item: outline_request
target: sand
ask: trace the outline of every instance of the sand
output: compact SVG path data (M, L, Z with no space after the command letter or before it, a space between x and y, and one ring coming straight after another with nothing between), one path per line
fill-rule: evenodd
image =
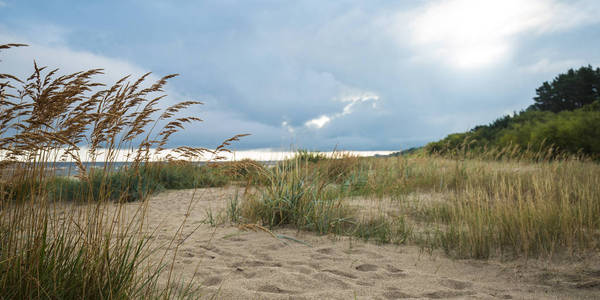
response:
M201 285L201 298L212 299L443 299L559 299L600 298L600 264L597 259L548 261L544 260L459 260L449 258L439 251L427 252L416 246L378 245L344 237L322 236L290 229L278 229L273 233L296 239L277 239L265 231L244 231L224 221L224 210L229 200L237 193L241 195L244 191L234 188L213 188L196 190L168 191L152 197L148 203L147 222L148 230L156 229L151 244L162 249L151 258L158 261L165 253L169 263L173 262L173 278L187 282L194 279L194 286ZM212 211L212 223L225 223L213 227L208 211ZM160 281L164 284L168 275L166 271ZM127 204L133 208L139 204Z

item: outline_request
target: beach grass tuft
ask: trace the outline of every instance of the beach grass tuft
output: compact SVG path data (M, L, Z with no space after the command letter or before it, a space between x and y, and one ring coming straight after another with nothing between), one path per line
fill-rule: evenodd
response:
M149 84L149 73L133 81L126 77L107 87L94 81L104 70L96 69L63 75L56 69L51 70L34 63L32 75L25 80L9 74L0 74L0 186L0 287L2 299L101 299L194 298L195 289L168 279L166 285L159 283L158 278L168 266L160 262L149 261L149 256L159 248L151 247L145 221L148 195L163 188L186 188L222 185L226 182L216 170L175 160L196 161L205 153L218 158L229 144L245 135L238 135L226 140L215 150L183 146L161 156L170 137L191 123L201 121L197 117L181 115L186 109L201 102L187 101L159 109L165 83L176 75L165 76ZM58 176L57 166L61 161L76 165L76 177ZM114 167L122 149L129 150L125 168L117 171ZM25 45L8 44L0 46L1 51ZM163 163L150 163L152 156L162 157ZM137 200L139 205L132 207L125 204ZM100 167L88 169L89 163Z
M302 152L294 158L281 162L273 168L262 170L268 183L258 187L242 204L242 218L246 222L258 222L268 227L289 226L322 234L340 234L383 243L413 243L428 249L442 249L450 256L462 258L520 257L551 257L557 253L576 256L600 249L600 166L596 161L580 156L549 156L544 153L535 153L508 155L510 149L491 149L489 153L474 154L467 151L454 151L452 155L413 154L406 156L360 158L348 156L309 158L315 155ZM365 205L384 207L374 214L352 204L358 198L371 199Z

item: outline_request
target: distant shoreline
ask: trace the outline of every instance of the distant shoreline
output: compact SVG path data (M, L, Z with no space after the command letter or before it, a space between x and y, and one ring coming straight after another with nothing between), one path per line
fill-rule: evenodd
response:
M222 152L217 155L223 158L217 161L236 161L247 159L263 162L278 161L288 159L297 154L296 150L279 151L267 148L262 149L238 150L232 150L232 152ZM103 154L104 149L99 149L95 152L100 154L94 159L89 158L88 148L82 147L80 150L79 157L84 164L104 164L105 161L112 161L117 164L131 161L131 154L135 151L119 150L111 159L107 159ZM350 150L322 151L308 151L311 152L319 153L329 157L342 154L346 154L363 157L380 156L388 156L402 151L400 150L372 150L354 151ZM164 149L159 156L152 152L155 150L151 148L150 161L155 162L163 161L165 157L170 154L175 159L179 159L178 155L175 155L171 149ZM214 156L210 155L205 156L193 161L202 162L212 162L216 161ZM58 158L62 153L62 149L57 149L56 154ZM57 164L67 164L72 162L57 162Z
M242 150L229 153L225 153L225 159L219 160L203 160L193 161L193 163L201 166L211 163L223 163L250 159L267 166L275 165L277 162L291 158L298 152L292 151L276 151ZM329 151L325 152L317 151L313 152L320 153L332 157L338 154L348 154L363 157L382 157L394 155L401 151ZM56 176L74 176L78 174L78 168L76 163L72 161L49 162L48 165L53 167ZM96 161L81 161L86 169L97 168L104 168L107 162L98 160ZM109 162L108 164L113 171L116 171L131 164L131 161L123 160ZM162 161L157 159L148 161L151 163Z

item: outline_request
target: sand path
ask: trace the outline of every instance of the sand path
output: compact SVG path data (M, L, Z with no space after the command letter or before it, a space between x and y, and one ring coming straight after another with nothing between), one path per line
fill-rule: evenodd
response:
M501 262L492 260L453 260L438 252L428 253L415 246L376 245L346 238L316 235L289 229L281 229L274 232L305 242L304 244L287 239L279 240L265 232L242 231L231 225L211 226L208 211L212 211L212 220L219 220L219 211L223 211L229 200L242 191L234 188L166 191L149 199L148 228L158 228L153 239L154 245L163 245L169 259L174 259L173 276L186 281L194 277L195 282L202 285L202 297L220 299L402 299L406 298L427 299L539 299L600 298L600 265L590 265L589 261L554 264L530 260L526 263L522 261ZM180 234L176 233L187 213L187 219ZM170 241L179 242L179 247L168 245Z

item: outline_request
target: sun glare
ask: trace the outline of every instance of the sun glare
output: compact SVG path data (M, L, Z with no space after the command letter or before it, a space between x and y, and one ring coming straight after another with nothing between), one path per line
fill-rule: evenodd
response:
M519 0L489 1L471 0L449 0L434 3L425 7L413 20L411 26L413 43L418 47L435 50L429 50L432 55L444 60L455 67L468 68L481 67L495 63L507 57L510 53L515 35L528 30L543 30L543 25L550 21L554 7L550 1L542 0L523 1Z

